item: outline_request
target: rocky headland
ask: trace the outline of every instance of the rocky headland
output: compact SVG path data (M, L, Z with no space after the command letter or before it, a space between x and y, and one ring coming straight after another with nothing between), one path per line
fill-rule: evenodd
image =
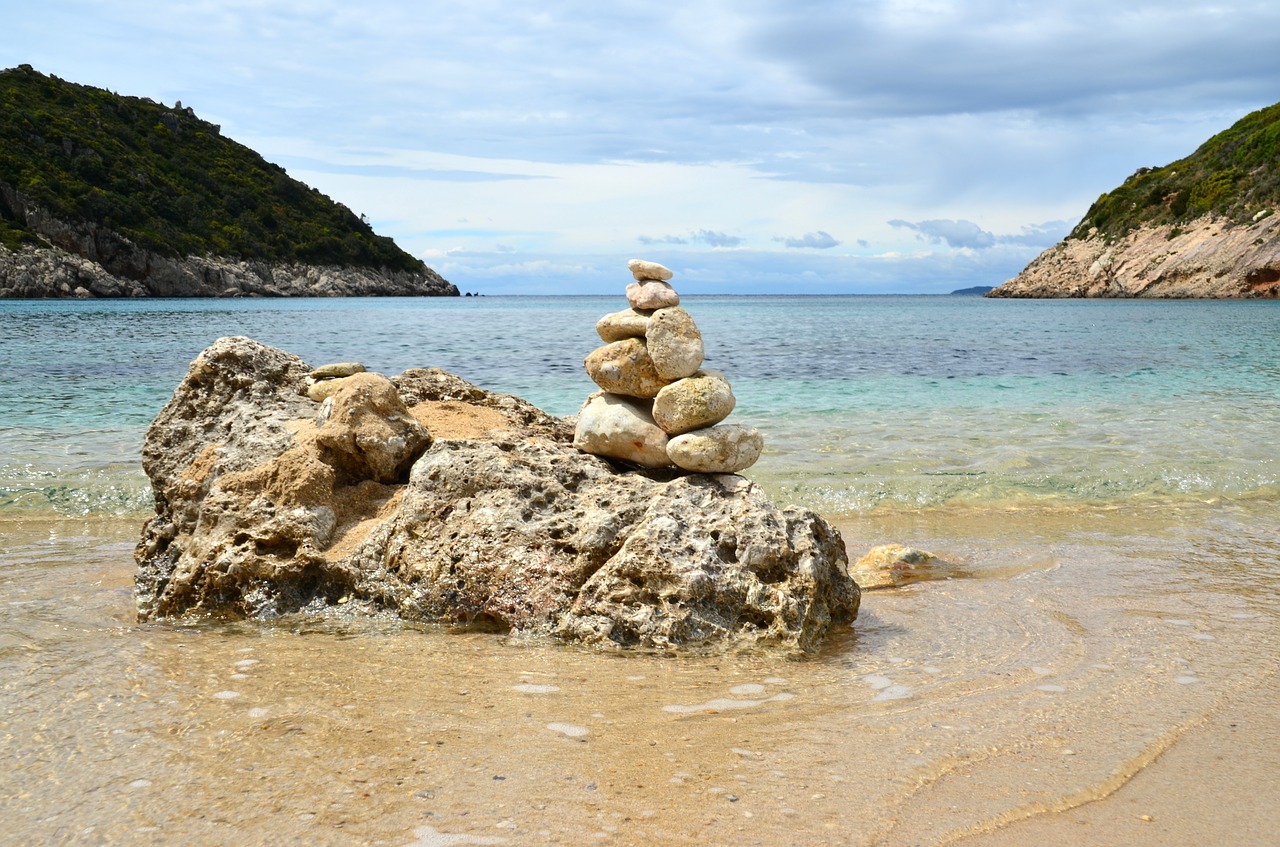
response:
M1066 239L1041 254L1018 275L984 296L992 297L1205 298L1280 298L1280 161L1280 103L1249 114L1205 142L1190 155L1162 167L1140 167L1119 186L1101 195Z
M1159 224L1137 228L1116 239L1092 230L1085 237L1069 238L1041 254L1017 276L984 296L991 297L1059 298L1063 297L1132 298L1280 298L1280 216L1269 214L1248 225L1236 224L1224 218L1207 216L1185 224Z
M754 482L732 473L687 473L665 459L648 468L575 448L575 421L555 418L514 396L489 392L439 370L414 369L390 378L348 362L314 369L293 355L245 338L223 338L202 353L146 434L142 462L155 490L156 510L137 547L136 605L140 620L209 616L268 618L284 615L347 616L389 614L409 620L614 648L720 650L766 645L804 652L814 650L830 630L856 618L860 597L839 532L811 510L773 505Z
M420 270L396 270L391 268L309 264L304 262L261 259L247 260L206 255L173 256L145 249L110 228L92 222L60 220L13 189L0 182L0 212L40 238L13 251L0 243L0 298L244 297L459 296L459 289L424 265Z
M179 102L172 106L65 81L25 65L0 71L0 189L0 298L343 296L458 296L458 289L386 237L377 235L364 217L296 179L249 148L221 135L221 127L203 120Z

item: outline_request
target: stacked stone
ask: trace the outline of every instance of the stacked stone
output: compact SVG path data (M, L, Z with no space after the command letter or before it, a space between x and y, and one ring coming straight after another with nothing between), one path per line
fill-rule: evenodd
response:
M669 282L674 274L660 264L634 259L627 264L636 281L626 287L629 309L602 317L595 328L605 345L590 353L583 361L588 374L602 390L591 395L579 412L574 443L580 450L649 467L675 467L697 473L735 473L753 465L761 453L764 439L756 428L734 424L721 424L737 404L727 377L719 371L701 368L704 357L703 340L691 315L679 306L680 298Z

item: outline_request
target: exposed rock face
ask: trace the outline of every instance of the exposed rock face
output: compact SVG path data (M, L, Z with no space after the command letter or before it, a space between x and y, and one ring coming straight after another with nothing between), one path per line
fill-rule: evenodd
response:
M427 267L422 274L367 268L318 266L295 263L254 262L210 256L167 257L145 250L117 233L93 223L63 221L53 217L8 186L0 182L0 202L46 241L48 247L26 247L16 253L0 246L0 298L127 297L458 296L459 290Z
M1022 273L985 295L991 297L1232 298L1280 298L1280 215L1272 214L1246 227L1207 217L1176 229L1168 226L1138 228L1115 243L1098 236L1066 240L1041 254Z
M516 398L484 391L441 371L413 370L392 379L358 373L322 405L305 396L311 369L295 357L244 338L220 339L193 363L187 377L148 431L142 457L156 493L157 514L147 525L137 551L136 600L141 620L206 613L269 617L286 613L394 613L404 618L546 636L610 647L717 649L761 643L811 651L832 625L853 621L860 602L839 534L810 510L774 507L754 484L738 476L628 472L571 446L572 426Z

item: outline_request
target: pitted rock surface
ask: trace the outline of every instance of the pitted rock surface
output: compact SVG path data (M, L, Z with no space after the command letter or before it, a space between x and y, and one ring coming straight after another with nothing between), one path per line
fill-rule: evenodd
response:
M840 535L810 510L774 507L754 484L740 477L630 471L576 449L566 440L571 428L515 397L492 394L441 371L415 370L389 380L403 406L416 418L424 405L446 403L510 422L473 437L437 439L392 483L363 478L318 438L328 420L303 392L310 369L295 357L245 338L221 339L201 355L146 435L143 461L156 493L157 511L139 541L135 599L143 620L213 614L267 618L285 614L344 615L394 613L402 618L574 641L611 648L722 650L763 644L809 652L833 628L853 621L860 601ZM392 402L388 415L404 416Z

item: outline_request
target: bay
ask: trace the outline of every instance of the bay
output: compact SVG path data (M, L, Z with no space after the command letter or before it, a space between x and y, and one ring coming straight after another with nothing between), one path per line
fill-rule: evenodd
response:
M956 297L688 297L685 302L707 339L708 365L727 372L740 402L733 418L762 428L768 452L748 473L776 499L817 508L838 526L853 557L881 542L912 543L957 564L961 578L866 593L858 620L803 662L765 653L703 657L608 654L384 621L338 624L311 621L136 623L131 605L132 547L151 502L137 459L143 433L197 353L220 335L245 334L318 363L356 359L381 372L440 366L489 389L514 392L557 414L572 414L593 387L580 370L599 316L620 308L619 298L574 297L431 300L0 302L0 653L1 844L350 843L402 845L581 843L951 845L1027 818L1098 802L1227 710L1236 749L1248 749L1278 717L1266 697L1280 649L1280 492L1274 434L1280 419L1280 303L996 301ZM1253 792L1238 792L1197 822L1225 843L1267 843L1231 827ZM1242 757L1232 767L1243 784L1274 784L1266 762ZM1173 774L1169 792L1198 795L1195 767ZM1162 829L1155 843L1178 843L1179 831Z

